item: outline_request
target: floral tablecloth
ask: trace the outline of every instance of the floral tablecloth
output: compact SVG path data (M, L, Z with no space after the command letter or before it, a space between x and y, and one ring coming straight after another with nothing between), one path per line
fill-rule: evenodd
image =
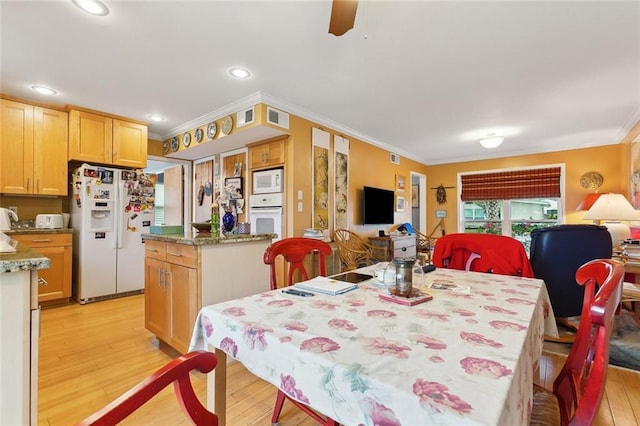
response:
M205 349L209 343L242 363L254 374L282 389L296 399L346 425L502 424L506 425L527 424L531 406L533 374L542 350L543 334L558 334L546 288L542 280L442 269L426 274L427 285L434 282L469 287L468 293L448 290L429 290L434 300L411 307L380 300L378 294L389 291L374 284L373 280L362 283L358 289L338 296L320 295L303 297L285 294L278 290L204 307L199 314L190 349Z

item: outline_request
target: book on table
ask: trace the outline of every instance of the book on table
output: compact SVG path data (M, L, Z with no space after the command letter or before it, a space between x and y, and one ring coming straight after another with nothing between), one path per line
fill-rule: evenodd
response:
M386 301L408 306L412 306L426 302L432 300L434 296L424 293L418 293L417 295L409 297L405 297L392 294L387 294L383 293L379 295L379 299Z
M321 276L314 277L315 278L295 284L294 286L299 289L314 292L332 295L337 295L356 289L359 285L352 283Z

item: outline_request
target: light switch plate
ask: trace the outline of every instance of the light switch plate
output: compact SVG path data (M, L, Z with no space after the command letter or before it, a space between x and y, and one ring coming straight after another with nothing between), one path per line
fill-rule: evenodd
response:
M297 210L298 212L302 212L303 210L303 204L302 202L298 202L297 206Z
M302 190L298 190L297 193L297 198L298 200L302 200L303 198L303 192Z

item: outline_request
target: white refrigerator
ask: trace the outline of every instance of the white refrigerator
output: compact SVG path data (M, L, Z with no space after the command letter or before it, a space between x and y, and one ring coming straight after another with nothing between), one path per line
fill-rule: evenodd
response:
M108 298L141 292L144 288L144 248L140 233L148 233L154 222L154 211L156 175L144 173L140 170L125 170L84 164L72 172L72 195L70 203L71 223L73 230L73 298L82 304Z

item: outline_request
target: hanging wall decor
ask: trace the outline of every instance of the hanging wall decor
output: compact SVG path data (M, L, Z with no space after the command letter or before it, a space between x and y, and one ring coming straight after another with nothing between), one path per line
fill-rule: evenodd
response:
M334 186L335 190L334 194L335 206L334 229L348 229L348 224L347 215L349 206L348 191L348 169L349 147L349 140L337 135L334 138L334 165L335 169L334 176L335 181Z
M330 134L318 128L312 128L312 162L313 166L312 187L312 198L313 202L312 209L312 224L314 229L320 230L328 237L329 223L329 156Z

